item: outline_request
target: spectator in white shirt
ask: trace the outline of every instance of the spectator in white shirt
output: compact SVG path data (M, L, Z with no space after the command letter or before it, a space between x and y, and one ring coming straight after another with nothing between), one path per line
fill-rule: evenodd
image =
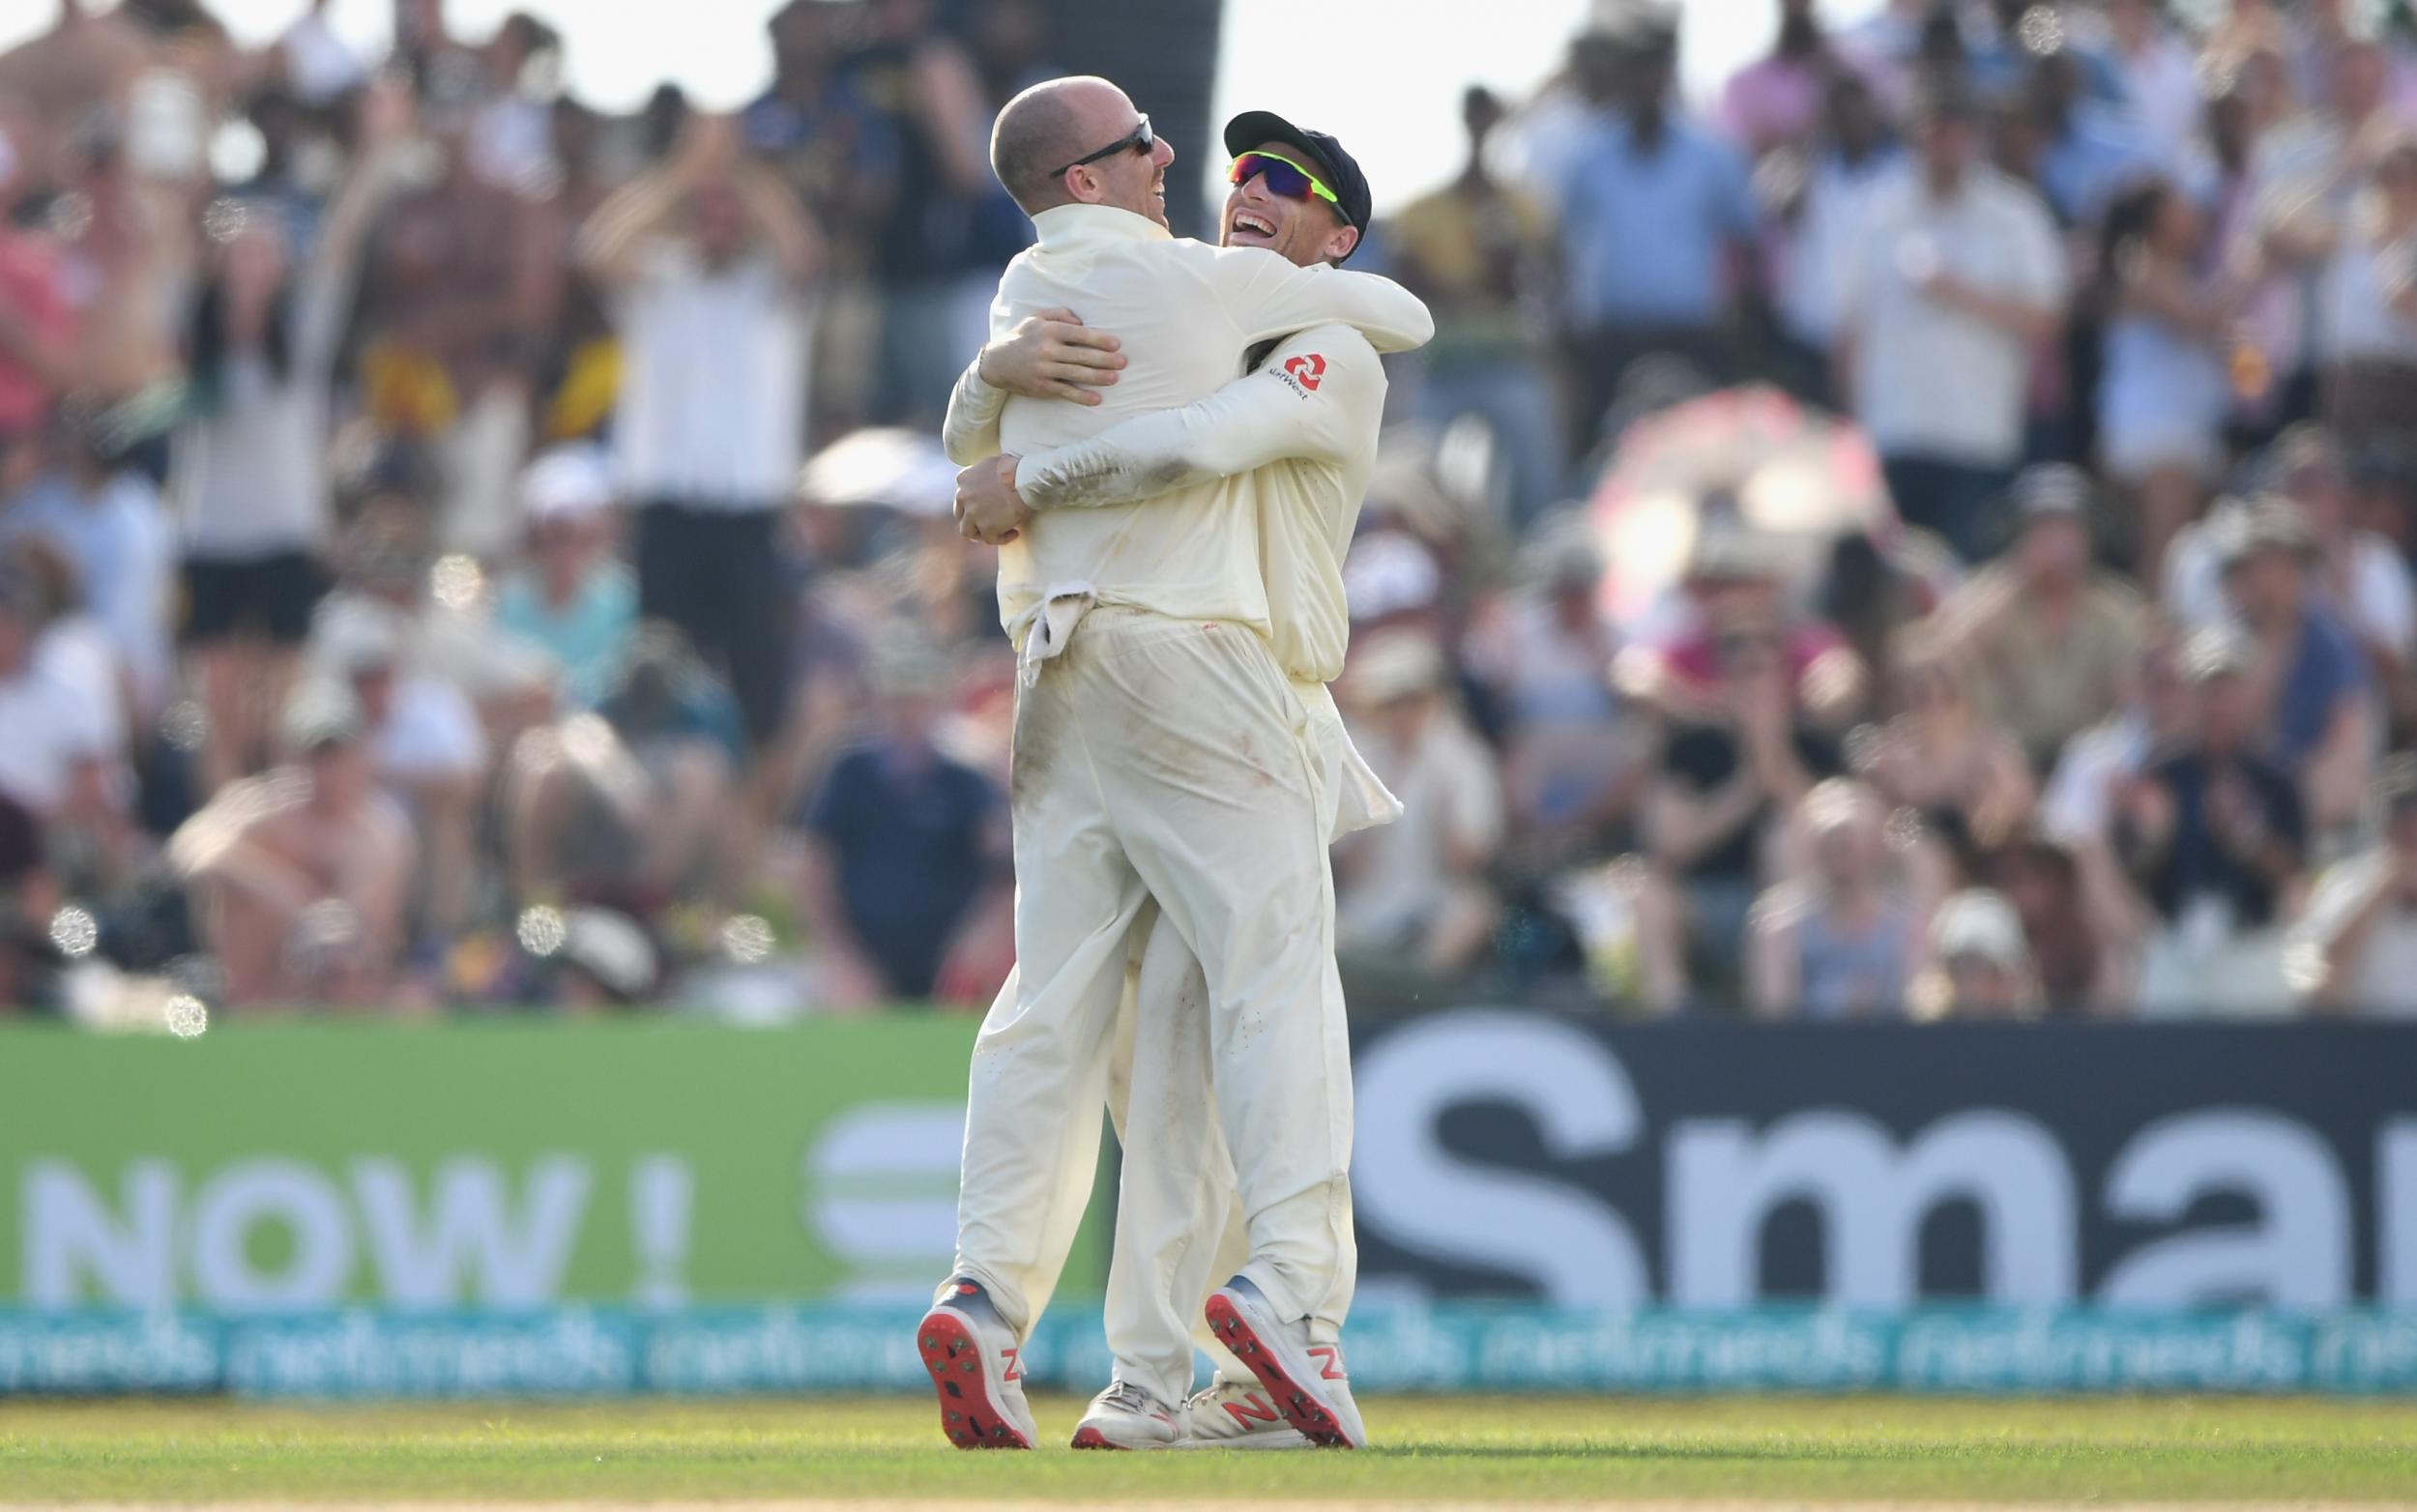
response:
M1936 531L1970 561L1994 545L1984 515L2021 459L2032 351L2055 332L2067 294L2063 256L2049 214L2033 193L1979 160L1979 134L1970 102L1942 91L1925 97L1914 127L1915 160L1891 181L1871 190L1839 334L1840 391L1880 452L1891 492L1907 521Z
M105 679L96 682L80 658L55 654L62 647L46 635L48 610L40 580L19 561L0 558L0 796L45 825L109 803L102 794L107 771L122 753L123 726L114 714Z
M2417 134L2394 134L2376 154L2363 176L2365 188L2346 218L2319 277L2315 346L2325 415L2353 448L2381 443L2407 447L2417 437Z
M1901 164L1902 156L1870 82L1859 73L1842 71L1827 86L1819 135L1810 154L1794 211L1792 233L1777 270L1777 315L1785 339L1793 345L1787 359L1804 372L1804 386L1817 399L1835 400L1828 391L1828 356L1837 336L1848 281L1864 230L1862 219L1872 189Z
M1487 945L1500 908L1486 878L1505 831L1500 776L1491 753L1449 705L1443 658L1431 640L1411 632L1395 632L1355 647L1344 684L1348 703L1359 712L1353 733L1371 768L1403 800L1404 818L1348 839L1337 847L1337 953L1408 957L1427 973L1447 975L1467 970Z
M2178 168L2193 155L2203 103L2198 65L2190 46L2174 34L2158 0L2110 0L2106 10L2111 60L2121 72L2128 92L2132 121L2169 172Z
M635 551L641 617L669 619L727 677L757 745L772 738L785 712L789 675L777 522L801 466L810 326L806 292L821 264L821 238L807 213L774 173L738 159L736 128L723 118L697 118L672 160L607 199L582 231L581 256L592 276L615 290L614 316L623 342L624 369L614 432L620 489L639 509Z
M2401 755L2386 765L2376 783L2385 829L2375 844L2334 864L2320 875L2291 934L2285 959L2285 979L2306 1003L2332 1009L2399 1018L2417 1018L2417 757Z
M117 691L119 676L104 634L90 617L65 611L73 570L47 545L33 542L0 558L0 806L12 807L43 836L45 849L66 848L87 862L77 884L106 888L124 879L138 857L139 837L128 809L127 727Z
M477 711L458 686L405 664L405 625L396 611L363 596L332 598L321 610L313 637L319 660L361 705L365 722L364 743L380 786L408 806L425 848L425 922L439 934L458 926L466 914L476 858L475 827L489 757Z
M100 455L82 426L65 422L54 427L58 464L12 502L0 501L0 543L31 538L48 542L72 570L79 596L104 637L120 678L126 712L136 721L155 717L166 702L172 675L169 625L172 551L158 494L147 478L134 469L114 467Z

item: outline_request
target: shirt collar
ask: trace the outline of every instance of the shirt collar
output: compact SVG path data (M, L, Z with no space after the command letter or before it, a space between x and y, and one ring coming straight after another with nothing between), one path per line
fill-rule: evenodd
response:
M1077 203L1049 208L1032 218L1041 246L1050 247L1100 240L1163 241L1172 239L1169 230L1144 216L1110 206Z

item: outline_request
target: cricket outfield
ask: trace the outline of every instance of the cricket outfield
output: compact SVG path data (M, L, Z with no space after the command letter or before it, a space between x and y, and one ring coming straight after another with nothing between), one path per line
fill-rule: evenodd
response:
M13 1402L0 1409L0 1504L214 1504L250 1509L335 1501L431 1509L542 1502L589 1507L679 1503L917 1508L1011 1504L1351 1506L1562 1504L1733 1506L2065 1504L2417 1504L2417 1403L2180 1397L2082 1400L1377 1398L1366 1405L1376 1447L1364 1453L1076 1454L1060 1448L1081 1408L1074 1399L1045 1399L1036 1406L1049 1447L1034 1454L962 1454L945 1445L925 1401L893 1398L316 1408L199 1402Z

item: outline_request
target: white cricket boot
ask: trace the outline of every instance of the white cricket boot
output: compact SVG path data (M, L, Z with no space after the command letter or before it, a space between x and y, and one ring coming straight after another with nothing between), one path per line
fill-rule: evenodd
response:
M1183 1438L1175 1447L1182 1449L1219 1448L1287 1450L1312 1448L1311 1441L1288 1422L1257 1381L1220 1381L1190 1397L1184 1407Z
M1306 1319L1287 1323L1278 1322L1269 1304L1254 1284L1238 1276L1211 1295L1204 1312L1211 1331L1257 1378L1285 1420L1315 1445L1356 1449L1365 1443L1365 1429L1350 1393L1338 1345L1312 1345Z
M959 1448L1032 1449L1038 1436L1025 1394L1017 1340L978 1284L959 1277L949 1283L942 1299L923 1318L917 1328L917 1350L937 1391L945 1434Z
M1179 1411L1160 1404L1146 1388L1119 1380L1096 1396L1078 1424L1070 1445L1076 1449L1110 1450L1146 1450L1173 1447L1182 1435Z

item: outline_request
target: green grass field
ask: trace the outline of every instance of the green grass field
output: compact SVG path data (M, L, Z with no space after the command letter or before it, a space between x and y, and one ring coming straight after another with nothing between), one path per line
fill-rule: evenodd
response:
M1365 1406L1379 1446L1365 1453L1079 1455L1059 1448L1080 1410L1063 1398L1038 1405L1051 1448L1033 1454L962 1454L945 1445L922 1401L642 1402L604 1406L260 1407L207 1403L0 1404L0 1503L86 1500L247 1502L369 1499L464 1502L762 1499L848 1500L888 1506L995 1499L1138 1505L1220 1499L1266 1504L1653 1500L1751 1501L2417 1501L2417 1405L2251 1400L2024 1401L1500 1399L1376 1399Z

